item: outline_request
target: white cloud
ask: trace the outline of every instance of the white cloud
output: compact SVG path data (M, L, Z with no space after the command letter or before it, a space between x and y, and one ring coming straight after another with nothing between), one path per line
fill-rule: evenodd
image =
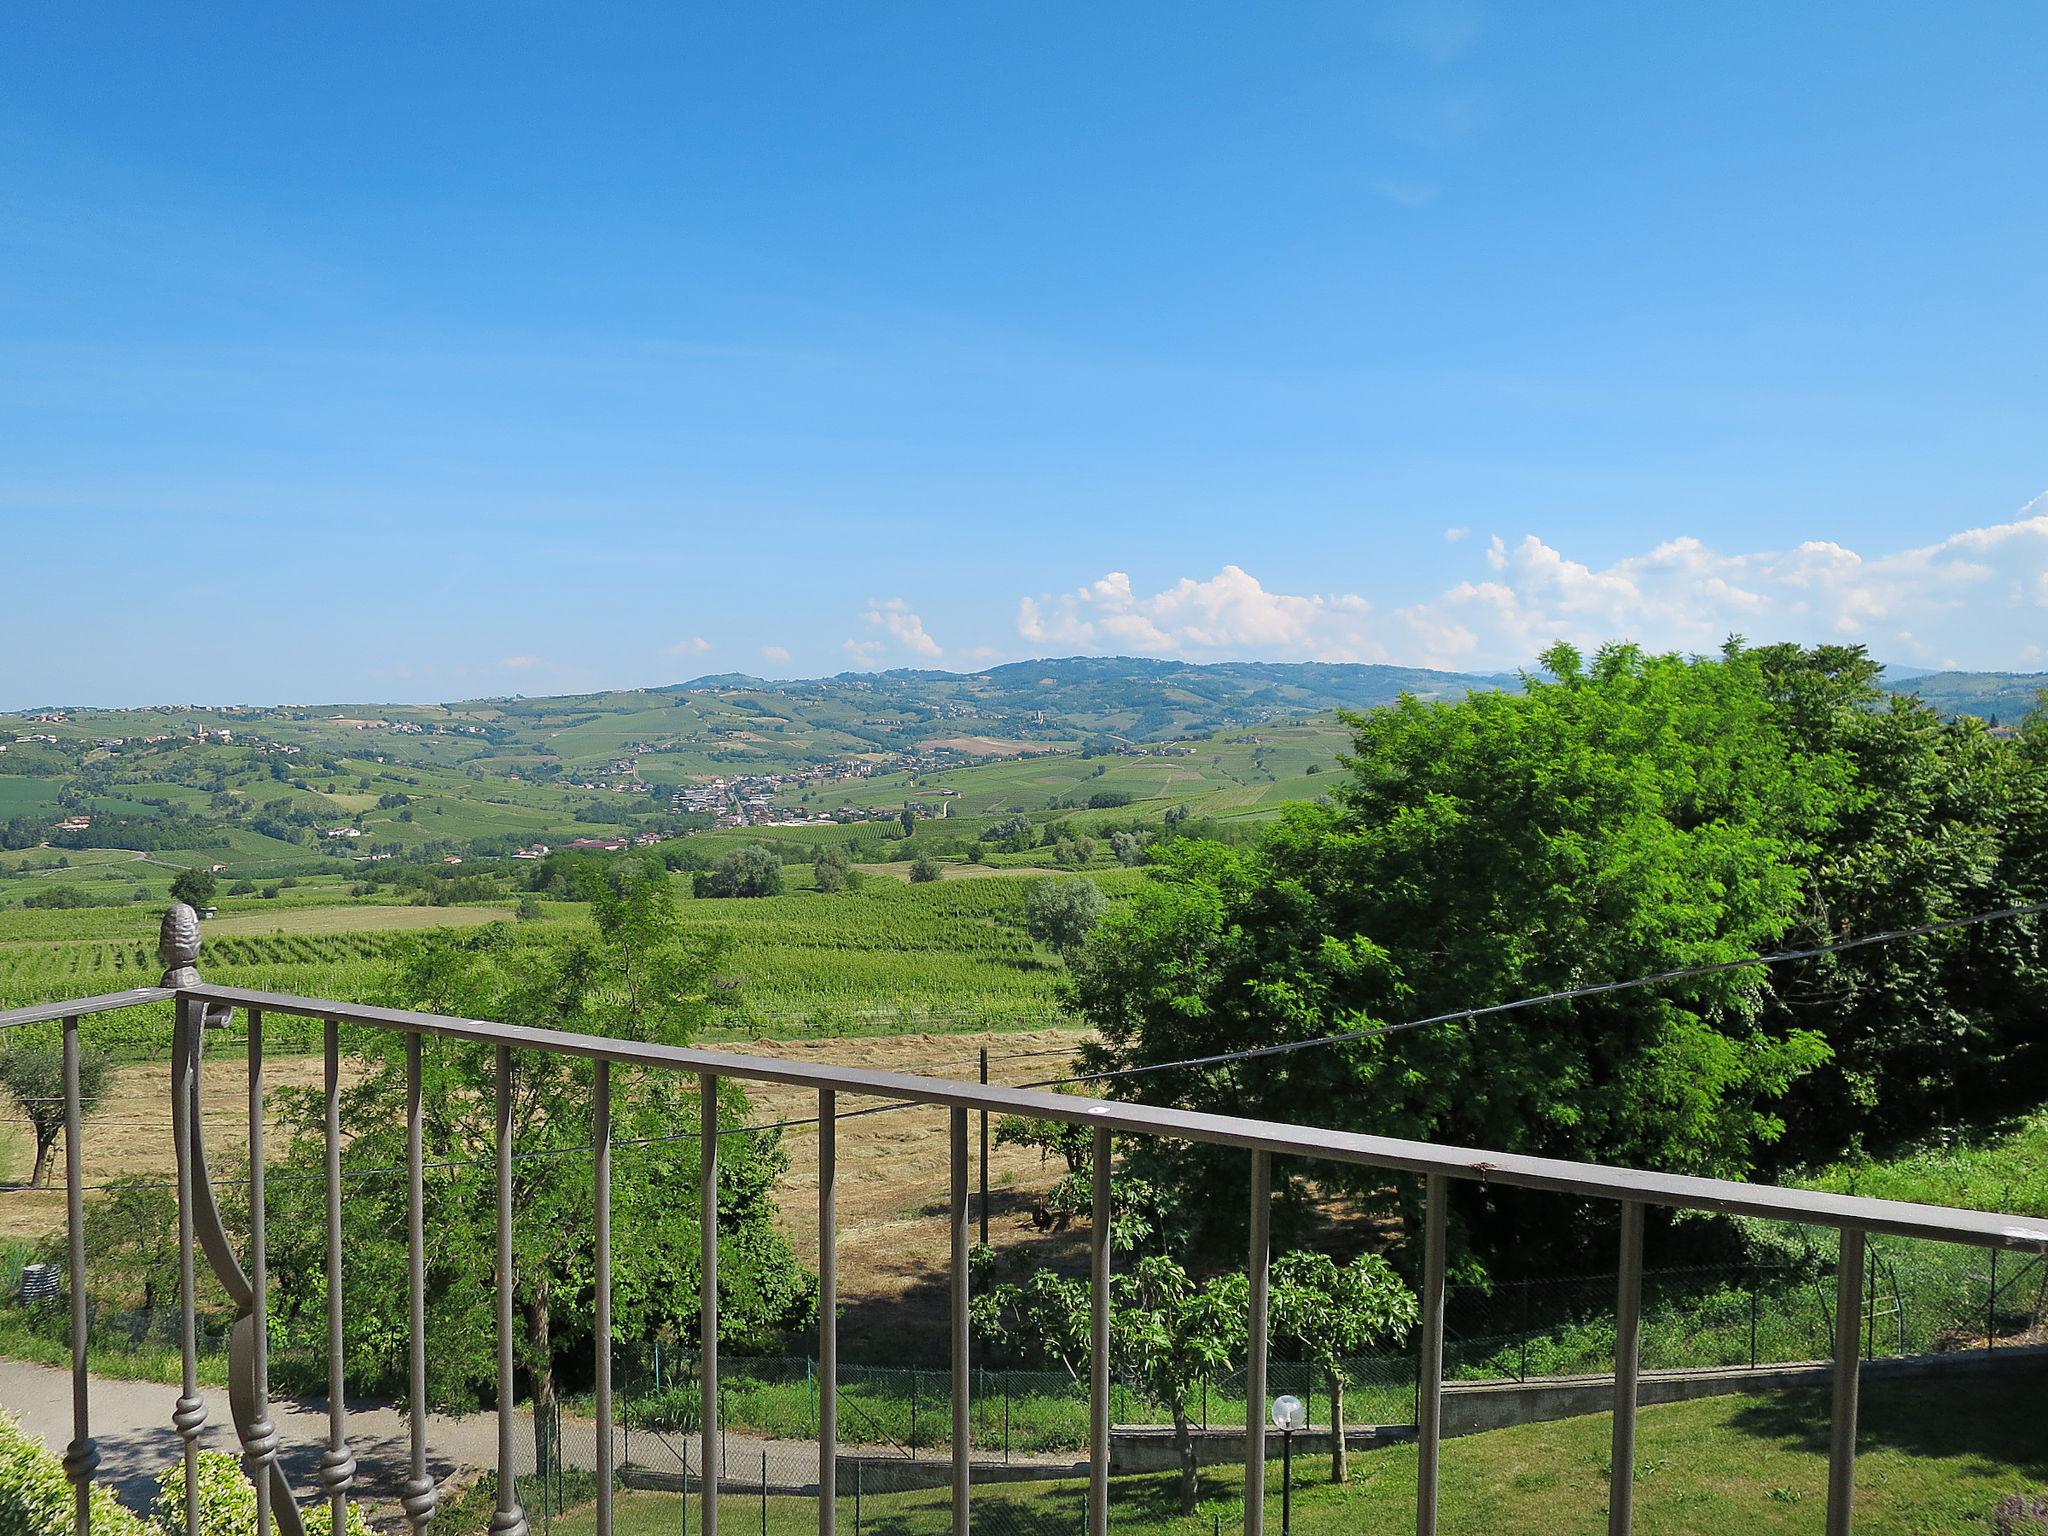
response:
M1444 530L1443 537L1445 542L1452 543L1460 542L1468 538L1472 530L1468 527L1449 527Z
M522 654L507 656L501 659L499 665L504 668L514 670L531 670L543 665L542 660L539 656Z
M863 618L865 623L887 635L894 646L913 656L934 659L943 654L943 648L926 630L920 616L911 610L903 598L896 597L883 600L871 599ZM881 654L885 642L878 639L845 641L843 648L850 653L870 661Z
M1025 639L1042 644L1110 647L1145 655L1279 655L1321 660L1374 660L1382 657L1370 634L1370 606L1356 594L1294 595L1271 592L1240 566L1228 565L1208 580L1185 579L1153 596L1138 596L1127 573L1113 572L1077 592L1020 601L1018 629Z
M791 652L788 648L778 645L762 647L761 654L764 660L778 665L788 663L791 659Z
M1275 593L1237 565L1146 595L1119 571L1071 592L1020 599L1017 629L1032 644L1214 659L1231 655L1304 660L1388 660L1469 670L1523 667L1556 639L1586 647L1627 639L1655 649L1710 651L1735 632L1757 641L1866 642L1878 656L1947 665L2010 666L2030 657L2023 645L2048 627L2048 496L2010 522L1965 530L1930 545L1870 554L1830 541L1808 541L1783 550L1727 554L1687 535L1601 566L1577 559L1532 533L1513 543L1491 538L1483 553L1486 569L1426 600L1391 609L1378 609L1356 594Z
M696 635L678 641L664 648L663 654L669 656L701 655L712 649L711 643L701 635Z

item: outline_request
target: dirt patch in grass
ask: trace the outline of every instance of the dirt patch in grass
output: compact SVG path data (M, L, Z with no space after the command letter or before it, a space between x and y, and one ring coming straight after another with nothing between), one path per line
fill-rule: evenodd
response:
M147 1176L175 1180L175 1159L170 1126L170 1062L125 1062L110 1068L107 1091L100 1108L84 1123L83 1175L89 1189L120 1177ZM215 1177L245 1157L248 1145L248 1083L245 1057L239 1051L208 1059L202 1074L202 1116L207 1152ZM18 1184L0 1189L0 1238L36 1238L62 1229L65 1215L65 1162L61 1142L52 1157L48 1187L37 1191ZM264 1076L267 1089L316 1086L323 1080L323 1062L314 1056L282 1056L266 1060ZM16 1172L25 1178L33 1148L22 1132ZM282 1136L274 1136L270 1146L273 1159L281 1149ZM266 1126L277 1126L275 1105L266 1114ZM353 1071L344 1062L344 1081L353 1081Z
M838 1134L840 1267L845 1359L886 1364L944 1354L950 1165L947 1110L920 1106L864 1115L877 1101L842 1096ZM752 1041L738 1049L778 1058L976 1079L979 1049L989 1048L995 1081L1021 1082L1058 1073L1082 1037L1072 1031L1039 1031ZM173 1180L168 1061L117 1064L101 1108L86 1122L84 1172L89 1187L131 1174ZM1085 1267L1085 1229L1049 1234L1032 1228L1032 1207L1065 1170L1027 1149L996 1146L991 1125L989 1234L995 1247L1078 1272ZM216 1177L245 1156L247 1145L247 1066L239 1050L211 1053L203 1072L202 1119ZM817 1263L818 1128L804 1123L784 1131L791 1167L778 1192L784 1228L805 1265ZM0 1187L0 1238L36 1239L63 1228L65 1172L60 1148L46 1190ZM771 1085L750 1087L756 1122L814 1117L817 1097L808 1091ZM318 1056L278 1056L266 1061L265 1080L271 1089L318 1087L324 1073ZM978 1188L979 1119L969 1117L970 1189ZM25 1179L31 1149L25 1135L16 1135L14 1165ZM274 1159L285 1149L273 1100L269 1146ZM354 1081L354 1068L344 1061L344 1082ZM971 1206L979 1235L979 1201Z
M471 926L515 919L511 908L456 906L381 906L356 904L288 906L223 913L205 923L207 938L280 932L291 934L349 933Z
M843 1357L852 1363L895 1364L944 1356L950 1235L947 1219L951 1177L949 1111L921 1105L866 1114L879 1101L842 1095L839 1103L837 1196ZM1082 1038L1072 1031L1036 1031L751 1042L746 1051L781 1058L975 1080L979 1050L989 1049L993 1081L1021 1082L1058 1073ZM1051 1234L1033 1229L1031 1209L1065 1171L1060 1161L1042 1162L1034 1150L997 1146L991 1122L989 1240L998 1250L1079 1272L1086 1264L1086 1229ZM791 1167L780 1192L784 1228L803 1262L815 1267L817 1248L818 1133L814 1123L784 1131ZM815 1117L816 1094L773 1084L749 1088L758 1121ZM970 1213L979 1236L979 1116L969 1115ZM1060 1053L1019 1057L1018 1052Z
M984 736L972 735L930 740L920 743L921 747L928 750L946 749L974 755L1015 757L1030 749L1029 744Z
M1070 874L1074 871L1027 866L996 866L939 862L940 879L951 880L1008 876L1015 877L1054 874ZM862 873L905 882L909 882L911 863L896 863L863 864L852 866Z

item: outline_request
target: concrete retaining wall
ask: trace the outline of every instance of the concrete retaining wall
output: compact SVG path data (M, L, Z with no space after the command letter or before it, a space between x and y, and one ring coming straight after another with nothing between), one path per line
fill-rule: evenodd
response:
M1612 1374L1519 1380L1446 1383L1443 1396L1444 1435L1459 1436L1500 1428L1610 1411L1615 1397ZM1638 1404L1653 1405L1715 1396L1827 1387L1833 1367L1824 1361L1718 1369L1642 1372L1639 1382ZM1921 1355L1868 1361L1861 1367L1866 1381L1998 1370L2040 1370L2048 1366L2048 1347L2022 1346L2005 1349ZM1177 1466L1171 1430L1139 1427L1115 1429L1112 1436L1112 1470L1117 1473L1171 1470ZM1243 1428L1195 1431L1197 1463L1203 1466L1241 1464L1246 1449ZM1413 1425L1349 1428L1346 1440L1354 1449L1414 1437ZM1297 1432L1294 1447L1299 1455L1328 1455L1332 1435L1326 1430ZM1279 1436L1268 1432L1269 1454L1279 1455Z

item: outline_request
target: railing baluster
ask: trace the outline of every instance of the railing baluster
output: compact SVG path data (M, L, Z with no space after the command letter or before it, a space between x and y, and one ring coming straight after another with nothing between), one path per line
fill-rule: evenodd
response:
M1246 1536L1260 1536L1264 1522L1266 1395L1269 1327L1268 1307L1271 1201L1271 1152L1261 1149L1251 1153L1248 1270L1250 1285L1246 1401L1246 1468L1244 1522Z
M819 1091L818 1209L819 1279L818 1403L819 1407L819 1536L835 1536L838 1417L837 1265L836 1256L836 1092L828 1089Z
M264 1023L261 1009L247 1011L247 1065L249 1118L250 1268L250 1387L253 1413L244 1442L244 1465L255 1491L258 1533L268 1536L272 1526L275 1467L280 1440L269 1414L267 1310L267 1229L264 1060Z
M428 1472L426 1460L426 1384L424 1122L422 1071L423 1039L416 1031L406 1036L407 1118L409 1381L410 1475L401 1488L401 1507L417 1536L434 1520L438 1503L436 1484Z
M496 1046L495 1074L496 1164L496 1240L498 1392L498 1454L496 1506L488 1527L495 1536L525 1536L528 1527L517 1493L514 1321L513 1095L511 1046L501 1043Z
M79 1019L73 1015L62 1022L67 1223L67 1258L69 1270L72 1378L73 1436L63 1456L64 1473L75 1491L75 1536L89 1536L91 1515L91 1485L100 1461L97 1447L89 1432L88 1317L85 1277Z
M597 1536L611 1536L613 1525L613 1443L611 1202L612 1148L611 1062L600 1059L595 1066L593 1113L595 1231L595 1314L594 1323L597 1474Z
M951 1174L950 1224L952 1265L950 1306L952 1417L952 1529L955 1536L970 1536L971 1395L969 1332L968 1120L965 1107L955 1107L950 1110Z
M1840 1235L1832 1389L1832 1408L1826 1536L1850 1536L1852 1526L1861 1344L1861 1310L1866 1238L1861 1228L1843 1228Z
M1424 1183L1424 1248L1418 1400L1418 1457L1417 1536L1436 1536L1442 1411L1443 1338L1448 1182L1443 1174L1427 1174Z
M1108 1488L1111 1432L1110 1373L1111 1163L1111 1134L1105 1127L1096 1129L1093 1140L1093 1178L1091 1228L1091 1379L1090 1384L1091 1460L1089 1480L1089 1536L1108 1536Z
M700 1489L702 1504L700 1536L719 1536L718 1489L722 1470L719 1459L718 1349L719 1341L718 1294L718 1077L708 1071L700 1075Z
M178 1035L173 1094L173 1129L177 1174L181 1352L182 1358L181 1392L174 1409L173 1425L183 1442L186 1531L191 1536L200 1530L199 1438L206 1421L206 1408L198 1393L195 1240L195 1205L196 1075L204 1008L203 1002L178 1002Z
M1614 1401L1611 1442L1609 1524L1610 1536L1628 1536L1632 1528L1633 1471L1635 1460L1643 1260L1644 1206L1636 1200L1621 1201Z
M345 1345L343 1274L339 1044L339 1023L328 1017L324 1027L326 1220L328 1285L329 1444L320 1459L318 1478L331 1510L332 1532L345 1531L347 1496L354 1480L355 1460L346 1442Z

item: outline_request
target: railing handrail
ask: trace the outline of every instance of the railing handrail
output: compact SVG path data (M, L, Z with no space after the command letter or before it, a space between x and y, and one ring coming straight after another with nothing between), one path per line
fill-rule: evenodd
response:
M529 1536L516 1479L513 1051L521 1048L593 1061L592 1138L598 1340L610 1336L611 1084L614 1065L698 1076L701 1536L718 1536L719 1146L719 1082L725 1078L814 1090L818 1103L819 1359L818 1536L835 1536L838 1447L836 1128L840 1093L948 1109L951 1181L949 1295L953 1536L970 1536L969 1113L1018 1113L1090 1128L1095 1152L1090 1243L1090 1450L1087 1531L1108 1536L1112 1133L1232 1147L1250 1152L1244 1536L1263 1536L1273 1156L1325 1159L1423 1176L1418 1355L1416 1532L1436 1536L1444 1373L1447 1214L1451 1178L1618 1201L1621 1212L1608 1536L1631 1536L1645 1205L1649 1203L1838 1228L1827 1522L1828 1536L1851 1536L1866 1242L1872 1232L1988 1247L1994 1272L2000 1249L2048 1253L2048 1219L1620 1168L870 1068L824 1065L204 984L194 965L201 945L197 915L182 903L166 912L160 937L163 985L0 1012L0 1029L47 1021L62 1022L74 1434L62 1461L75 1495L75 1536L91 1536L91 1491L99 1457L90 1429L82 1158L81 1018L168 999L174 1003L172 1135L177 1155L182 1387L172 1421L184 1444L186 1531L199 1529L200 1444L207 1409L198 1394L196 1262L201 1254L238 1306L230 1353L231 1413L257 1499L257 1523L296 1536L304 1524L278 1460L278 1433L268 1414L262 1019L269 1013L323 1020L330 1438L318 1475L335 1530L343 1528L356 1478L348 1434L344 1370L340 1029L346 1022L405 1034L412 1455L401 1504L416 1536L425 1536L439 1498L425 1461L425 1215L422 1044L427 1035L491 1045L494 1054L498 1475L492 1536ZM251 1273L241 1270L207 1177L200 1113L203 1036L246 1010L250 1139ZM611 1348L595 1351L599 1434L598 1529L612 1530Z
M176 995L172 988L151 986L63 1001L40 1004L0 1011L0 1030L31 1024L85 1017L171 999Z
M625 1066L699 1073L884 1099L1061 1121L1128 1134L1222 1145L1279 1155L1326 1159L1399 1171L1572 1194L2023 1251L2048 1252L2048 1219L1722 1179L1661 1173L1293 1124L883 1070L785 1060L230 987L178 987L179 1000L316 1018L601 1060ZM63 1005L51 1005L46 1017L69 1016Z

